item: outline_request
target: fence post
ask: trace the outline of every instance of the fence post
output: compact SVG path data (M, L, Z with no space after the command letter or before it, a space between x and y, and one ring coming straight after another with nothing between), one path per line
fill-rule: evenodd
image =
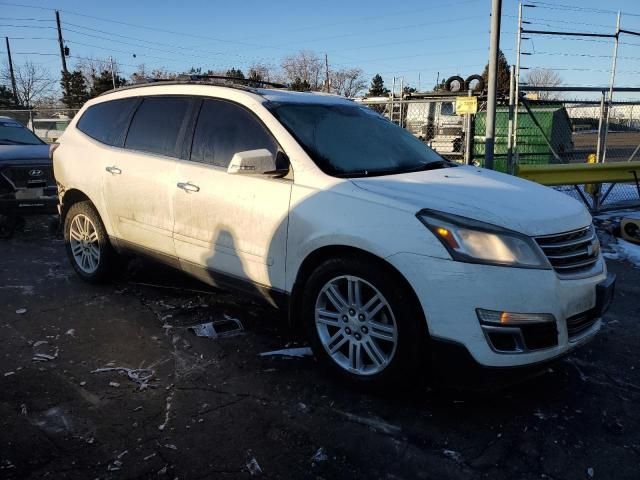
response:
M602 157L603 139L603 132L605 112L605 92L604 89L601 93L600 112L598 128L597 144L596 149L596 163L601 163Z
M510 67L510 84L509 97L508 120L507 145L507 173L512 174L514 173L513 157L514 133L514 111L515 89L515 68L512 64Z
M29 124L30 122L32 132L35 134L35 128L33 120L33 110L29 109Z
M465 128L466 132L465 137L465 141L464 160L466 165L471 165L473 158L474 133L473 118L473 114L465 114ZM471 97L472 95L472 91L470 88L468 91L468 96Z
M610 115L614 90L616 72L618 49L619 43L621 14L619 10L617 16L616 32L614 46L610 81L610 85L607 106L605 121L605 125L603 142L602 163L606 162L606 151L608 132Z

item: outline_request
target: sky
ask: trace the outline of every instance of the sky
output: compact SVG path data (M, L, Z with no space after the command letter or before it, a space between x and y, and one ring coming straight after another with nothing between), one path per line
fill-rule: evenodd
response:
M255 1L184 0L180 2L138 0L98 2L92 0L0 1L0 37L9 36L14 63L22 63L27 59L44 66L54 75L61 70L53 10L60 10L64 40L72 52L67 64L71 69L79 57L103 59L113 56L127 77L143 62L148 69L163 67L173 71L185 71L192 67L219 70L235 67L246 70L254 61L278 66L282 58L304 49L328 56L330 69L357 67L362 69L368 82L375 73L380 73L389 87L395 78L424 91L432 88L438 78L481 73L488 58L491 0L409 0L393 2L374 0L308 2L303 0ZM566 85L609 85L613 40L609 38L588 38L529 35L522 45L522 67L551 68L559 74ZM611 33L615 32L616 10L622 10L622 28L640 31L640 3L635 0L610 0L606 2L591 0L531 1L524 10L525 27L534 29ZM623 35L620 42L616 86L637 86L640 72L640 37ZM517 1L503 0L501 46L510 64L514 62L517 25Z

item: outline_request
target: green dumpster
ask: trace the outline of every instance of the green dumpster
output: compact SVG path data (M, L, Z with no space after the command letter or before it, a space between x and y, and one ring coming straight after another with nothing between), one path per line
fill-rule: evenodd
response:
M562 157L564 153L570 152L573 148L571 123L565 108L560 104L551 104L537 105L531 102L530 106L532 113L543 131L537 126L525 108L520 106L518 114L517 149L520 164L542 164L557 163L544 137L546 136L557 153ZM494 169L498 171L507 172L507 164L508 106L499 106L496 110L496 122L494 156ZM484 141L486 125L486 111L476 113L474 135L474 160L484 166L485 145Z

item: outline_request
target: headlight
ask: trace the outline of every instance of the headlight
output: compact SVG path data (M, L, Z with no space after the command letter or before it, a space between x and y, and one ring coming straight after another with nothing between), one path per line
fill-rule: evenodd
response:
M527 268L552 269L543 253L530 237L500 227L459 216L430 210L421 210L416 217L440 240L450 253L454 260L472 263L479 263Z

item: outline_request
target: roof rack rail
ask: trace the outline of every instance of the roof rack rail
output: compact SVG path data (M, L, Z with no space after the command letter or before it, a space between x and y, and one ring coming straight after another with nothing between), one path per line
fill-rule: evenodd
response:
M177 80L187 80L191 81L210 80L221 80L233 83L239 83L246 86L253 87L265 86L275 88L289 88L289 86L284 84L260 80L248 78L242 78L226 76L214 75L192 74L186 74L177 76Z
M179 85L192 84L204 84L224 86L231 88L244 89L267 88L290 89L288 85L266 81L225 76L211 75L200 75L183 74L172 78L159 78L137 77L132 84L125 85L116 89L109 90L100 94L102 96L120 91L138 88L148 86L152 84Z

